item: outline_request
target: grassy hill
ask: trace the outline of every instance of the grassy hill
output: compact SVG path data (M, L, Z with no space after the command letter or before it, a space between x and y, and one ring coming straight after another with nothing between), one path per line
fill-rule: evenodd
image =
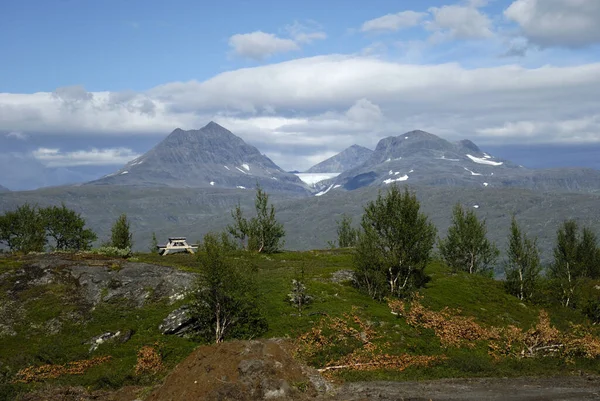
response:
M580 372L600 374L600 359L544 357L495 357L490 354L490 341L483 339L468 341L459 346L447 345L436 330L409 321L409 314L394 315L387 304L374 301L356 290L340 271L352 270L352 256L349 250L323 250L260 255L240 252L230 256L258 266L257 276L262 293L262 307L270 325L265 337L283 337L294 343L298 357L317 368L357 361L368 352L389 357L396 363L373 369L333 369L324 373L343 380L405 380L456 377L479 377L570 374ZM118 388L125 385L149 386L156 382L200 344L192 340L161 334L158 327L166 315L188 301L151 298L141 307L134 307L124 299L112 299L92 307L74 296L76 282L42 282L33 272L27 285L16 282L16 273L21 269L27 270L32 260L45 261L49 255L22 257L13 256L0 259L0 399L13 399L17 393L46 386L77 385L93 388ZM448 315L465 317L487 331L512 325L528 330L538 323L540 308L506 294L501 282L484 277L452 273L438 261L426 268L431 280L410 307L414 312L417 302L426 313L435 316L446 307L461 310ZM28 377L16 372L31 366L52 365L51 370L74 361L87 361L100 357L110 357L85 366L76 374L63 374L53 378L34 372L25 384L14 379ZM195 256L178 254L166 257L150 254L136 254L133 259L141 263L172 266L182 271L194 273L198 265ZM302 269L308 293L315 299L301 314L285 300L291 289L291 280L299 275ZM571 330L571 323L589 325L585 317L573 310L553 306L547 309L552 325L565 332ZM162 367L157 373L135 374L138 354L143 347L153 347L160 355ZM109 258L90 257L77 259L78 263L113 269L119 269L119 262ZM121 337L99 345L97 350L90 352L90 339L107 332L128 333L128 339ZM316 328L325 344L318 349L314 348ZM59 273L62 267L52 265L48 259L49 268ZM590 327L597 341L599 333L598 327ZM107 292L112 282L106 281Z

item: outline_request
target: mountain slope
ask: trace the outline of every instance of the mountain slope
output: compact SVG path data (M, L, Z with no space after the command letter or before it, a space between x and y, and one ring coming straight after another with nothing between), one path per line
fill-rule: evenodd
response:
M1 184L0 187L0 192L8 192L11 190L7 189L9 188L3 187Z
M336 178L321 184L321 191L336 190L353 190L367 186L386 186L396 182L406 182L410 184L486 188L516 187L548 191L587 192L600 192L600 171L579 168L537 170L528 169L506 160L496 158L480 150L473 142L466 140L453 143L423 131L412 131L399 136L385 138L380 141L371 157L363 164L341 174Z
M357 145L352 145L352 146L333 156L315 165L306 171L306 173L340 173L359 166L369 159L373 153L373 151L367 148Z
M308 187L295 175L285 172L254 147L247 144L240 138L216 123L211 122L199 130L175 130L166 138L147 153L132 161L116 172L90 183L94 185L124 185L150 187L163 186L185 188L229 188L252 189L258 183L267 191L280 191L300 193L308 193Z

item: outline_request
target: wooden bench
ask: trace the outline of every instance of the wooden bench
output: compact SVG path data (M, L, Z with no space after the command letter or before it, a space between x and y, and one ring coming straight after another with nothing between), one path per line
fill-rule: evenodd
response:
M164 245L157 245L157 248L160 255L164 256L170 253L187 252L194 254L198 247L190 245L186 242L186 237L168 237L168 243Z

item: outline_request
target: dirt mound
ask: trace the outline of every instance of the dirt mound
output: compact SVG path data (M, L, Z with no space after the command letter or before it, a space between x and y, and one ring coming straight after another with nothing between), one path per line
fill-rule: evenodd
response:
M151 394L145 401L208 400L301 400L313 398L328 389L327 383L317 374L304 367L292 358L284 341L276 340L261 340L259 341L236 341L197 348L186 360L179 364L165 380L164 384Z

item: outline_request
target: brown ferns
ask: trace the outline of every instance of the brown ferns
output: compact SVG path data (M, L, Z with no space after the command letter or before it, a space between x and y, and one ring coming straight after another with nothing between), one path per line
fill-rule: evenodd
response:
M426 308L419 302L422 297L417 293L409 309L403 301L395 299L393 300L388 300L388 305L394 314L404 317L409 325L433 330L440 340L442 347L475 347L474 341L486 339L496 338L498 334L496 328L485 328L475 322L473 317L459 316L460 310L454 310L449 308L445 308L438 312L433 311Z
M29 383L31 382L57 378L64 375L82 375L90 368L107 362L111 360L111 356L103 356L87 360L74 361L63 365L54 365L50 364L39 366L32 366L19 370L12 381L16 383Z
M473 347L476 341L487 341L490 355L496 359L507 357L523 358L541 356L558 356L572 363L574 357L594 359L600 357L600 339L592 334L589 330L580 325L574 325L569 333L562 333L556 328L552 326L547 311L540 310L538 323L527 331L512 325L505 327L484 327L475 322L473 317L459 316L460 310L445 308L438 312L430 310L423 306L420 301L422 297L417 294L409 308L403 301L395 299L387 301L392 313L404 318L408 324L414 327L432 329L438 337L443 347Z
M308 359L327 349L336 345L352 343L356 345L352 352L335 360L331 360L317 371L325 373L341 370L375 370L382 369L403 370L411 366L428 366L446 358L442 356L391 355L384 350L392 348L389 343L378 345L371 342L379 337L374 329L357 315L357 309L353 308L353 314L344 314L343 318L332 318L328 316L324 318L310 331L297 339L295 348L297 356Z
M138 351L137 358L137 362L135 368L135 374L138 375L148 373L153 374L157 373L163 369L162 358L155 348L151 346L144 346Z

